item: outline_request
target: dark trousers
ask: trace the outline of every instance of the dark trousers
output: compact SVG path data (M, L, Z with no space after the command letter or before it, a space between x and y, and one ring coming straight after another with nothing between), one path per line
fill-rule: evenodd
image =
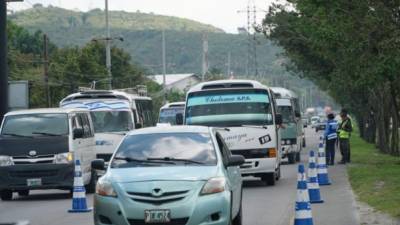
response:
M340 147L340 151L342 155L342 162L345 163L349 163L350 161L350 143L349 139L339 139Z
M334 165L335 159L335 149L336 139L331 139L333 140L326 140L326 161L327 165Z

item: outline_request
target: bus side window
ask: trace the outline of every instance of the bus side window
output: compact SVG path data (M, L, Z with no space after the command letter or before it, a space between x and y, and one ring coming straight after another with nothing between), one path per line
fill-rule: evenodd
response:
M134 121L135 126L136 124L140 122L138 120L137 111L134 109L132 109L133 116L134 118L133 117Z

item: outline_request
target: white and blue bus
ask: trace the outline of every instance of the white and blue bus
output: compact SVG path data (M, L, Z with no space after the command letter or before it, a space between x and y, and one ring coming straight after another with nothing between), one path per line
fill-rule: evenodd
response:
M246 162L241 168L242 176L250 176L259 177L268 184L274 185L276 180L280 179L280 166L281 158L279 149L281 148L279 126L281 122L281 116L276 114L274 96L269 88L256 81L248 80L222 80L216 81L201 83L191 88L187 93L185 114L184 121L185 125L201 125L205 126L222 127L220 132L232 153L242 155L246 158Z
M152 99L149 97L136 95L121 91L95 90L90 90L69 95L60 102L60 108L78 108L90 110L94 126L96 142L96 152L97 158L104 159L107 163L111 156L127 132L134 129L138 129L144 127L154 126L155 122L153 118L152 105Z

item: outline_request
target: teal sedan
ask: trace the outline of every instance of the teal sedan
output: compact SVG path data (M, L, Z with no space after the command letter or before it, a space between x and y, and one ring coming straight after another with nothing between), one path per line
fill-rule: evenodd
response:
M112 157L104 176L99 179L94 198L94 224L99 225L141 225L145 224L162 225L242 225L242 179L239 168L244 162L244 157L231 154L217 128L190 126L167 127L163 126L142 129L129 133L124 139ZM92 164L93 169L104 169L104 160L95 160Z

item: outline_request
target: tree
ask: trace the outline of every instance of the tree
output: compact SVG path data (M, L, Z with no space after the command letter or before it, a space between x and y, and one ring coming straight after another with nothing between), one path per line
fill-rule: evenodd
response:
M300 72L324 89L328 90L337 101L352 111L356 117L362 135L365 139L368 133L378 133L377 140L368 139L375 142L382 151L399 156L399 135L398 131L400 114L399 101L399 78L398 71L400 67L400 42L396 41L399 34L400 16L399 9L400 3L394 2L372 1L349 1L345 0L325 1L290 0L288 4L276 4L271 7L267 16L264 20L264 32L267 36L285 49L285 54L291 61L291 69Z

